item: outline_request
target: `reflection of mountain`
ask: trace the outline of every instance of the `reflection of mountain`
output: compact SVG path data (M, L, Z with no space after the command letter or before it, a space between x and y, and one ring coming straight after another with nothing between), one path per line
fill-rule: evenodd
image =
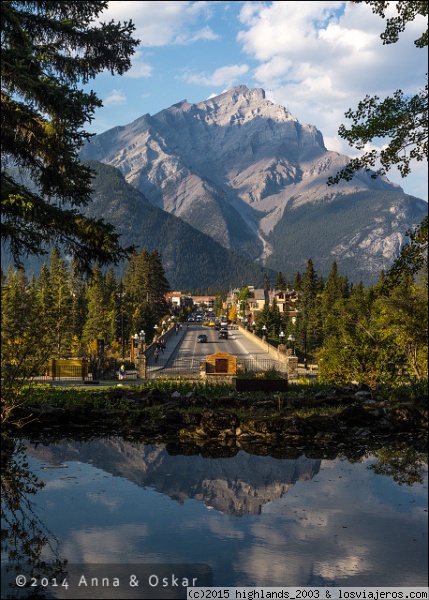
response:
M65 441L59 444L28 446L28 454L40 460L54 464L66 463L70 461L79 461L91 464L98 468L117 476L125 478L141 487L153 487L159 492L181 502L190 499L198 500L224 513L236 515L251 514L259 514L263 505L282 497L296 481L311 479L319 470L321 461L302 456L296 460L280 460L264 456L256 456L240 452L233 458L209 459L198 456L170 456L164 445L147 445L127 442L118 437L88 442L75 442Z

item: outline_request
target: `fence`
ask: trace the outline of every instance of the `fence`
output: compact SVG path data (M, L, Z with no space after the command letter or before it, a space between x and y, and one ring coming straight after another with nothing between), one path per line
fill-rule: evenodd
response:
M201 360L197 359L169 359L165 360L159 357L156 362L154 357L149 357L147 364L147 377L151 379L159 377L177 376L186 377L199 377L201 370ZM245 359L243 360L237 359L237 372L241 373L250 372L260 373L274 369L284 376L288 375L286 365L273 359Z
M154 379L161 377L179 377L196 379L200 377L201 369L201 359L189 358L164 359L159 357L157 362L152 354L147 361L147 379ZM115 367L108 369L92 369L92 371L83 371L81 366L68 364L65 368L56 364L55 371L49 370L40 374L36 379L44 379L48 381L72 380L81 381L110 380L116 379L120 362ZM271 370L275 370L283 376L287 376L287 365L272 358L265 359L257 358L243 359L237 358L237 373L261 373ZM299 367L299 375L317 378L317 371L310 371ZM137 371L128 369L125 379L137 379Z
M166 376L199 377L200 371L200 359L173 359L175 360L158 358L158 361L152 356L148 358L146 367L147 371L147 378L151 379L162 376Z

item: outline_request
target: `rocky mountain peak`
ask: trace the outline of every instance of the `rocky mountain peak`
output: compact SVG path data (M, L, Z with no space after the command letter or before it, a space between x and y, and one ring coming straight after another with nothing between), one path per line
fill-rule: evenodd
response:
M349 162L349 158L326 149L321 132L313 125L302 125L285 107L268 100L263 88L250 89L243 85L238 86L196 104L183 100L151 116L146 115L126 126L113 129L93 138L82 150L81 157L107 163L119 169L128 183L141 191L152 204L180 218L229 249L238 250L272 268L288 272L278 253L287 259L290 248L286 249L283 237L276 241L279 232L293 222L300 209L303 218L311 212L329 220L323 227L333 231L325 245L325 264L330 266L334 258L340 267L345 248L352 247L347 253L348 258L366 254L365 270L369 264L377 275L398 251L404 237L397 234L398 227L405 232L419 223L418 218L412 221L407 208L397 209L405 196L402 189L381 178L374 180L364 171L351 180L329 188L326 181ZM351 221L346 213L354 203L367 203L371 210L376 210L373 222L367 207L363 213L357 212L366 224ZM373 261L372 250L380 247L384 248ZM379 205L375 200L376 191L379 199L386 197ZM341 236L342 222L348 232ZM382 240L381 246L373 242L376 238ZM422 215L422 206L416 212Z

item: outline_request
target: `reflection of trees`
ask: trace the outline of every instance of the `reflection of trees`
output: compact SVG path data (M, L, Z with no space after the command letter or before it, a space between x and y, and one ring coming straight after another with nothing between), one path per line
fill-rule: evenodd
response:
M385 447L380 449L375 453L378 459L377 463L369 466L369 468L378 474L391 476L397 482L401 485L412 485L416 483L422 483L427 465L425 454L409 446L400 447L396 446L394 447Z
M35 494L45 486L29 469L22 444L18 444L13 453L12 448L2 451L1 470L1 517L2 521L1 540L1 549L3 561L7 562L6 571L15 575L21 573L28 574L34 577L42 576L50 578L63 574L66 562L59 559L58 541L35 513L31 495ZM8 595L1 597L14 598L22 595L22 590L17 589L15 593L11 588ZM42 598L44 594L36 596Z

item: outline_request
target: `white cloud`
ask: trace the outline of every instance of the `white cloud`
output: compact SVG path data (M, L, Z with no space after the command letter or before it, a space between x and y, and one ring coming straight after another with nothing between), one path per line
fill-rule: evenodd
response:
M158 0L157 2L149 1L130 2L116 1L109 2L109 8L103 15L116 20L132 20L136 27L135 37L140 39L141 46L154 47L172 44L187 44L203 39L212 40L218 37L208 26L200 27L198 22L200 16L209 10L209 3L205 2L176 1L171 0Z
M151 76L153 72L152 66L146 63L142 59L142 52L136 51L132 59L132 65L130 69L124 75L132 79L137 79Z
M114 89L109 95L103 98L103 106L106 107L117 106L122 105L127 103L126 97L121 90Z
M223 86L232 87L239 81L240 77L247 73L249 69L248 65L244 64L239 65L231 65L222 67L215 70L212 74L198 73L193 73L187 72L181 77L189 83L208 86Z
M197 103L203 99L196 96L195 86L211 86L216 94L240 83L253 87L263 87L269 99L285 107L303 124L314 124L323 134L327 148L353 157L358 153L337 135L340 124L350 125L344 114L349 109L356 109L359 101L369 94L384 98L397 89L413 94L424 85L427 71L427 53L414 47L414 41L426 27L426 19L420 18L408 24L397 44L383 45L380 36L385 27L385 20L374 14L366 3L357 5L347 1L324 1L310 2L286 1L233 3L213 1L160 0L135 2L111 1L101 20L133 21L136 26L135 36L141 40L140 48L132 58L132 68L124 75L130 84L141 78L153 77L159 87L152 87L153 95L146 108L152 114L167 107L163 98L173 103L182 98L190 98ZM395 175L395 179L407 192L427 199L427 165L418 163L406 181ZM140 95L124 83L123 91L116 90L104 100L104 105L112 108L127 103L130 109ZM143 52L152 47L150 65L143 58ZM171 53L181 54L181 64ZM206 43L221 39L223 45ZM238 31L234 44L230 35ZM415 174L419 179L410 186Z
M414 41L427 26L422 17L407 26L396 44L383 45L380 35L385 29L385 20L373 14L370 6L345 2L317 2L275 1L269 4L245 2L240 14L242 28L237 37L244 51L258 63L253 72L255 82L265 88L268 99L287 108L300 122L314 125L323 133L327 148L353 157L358 153L336 135L340 124L351 125L344 115L348 109L356 109L358 102L368 94L384 98L398 89L413 94L423 87L427 71L427 53L415 48ZM428 197L426 192L418 197Z

